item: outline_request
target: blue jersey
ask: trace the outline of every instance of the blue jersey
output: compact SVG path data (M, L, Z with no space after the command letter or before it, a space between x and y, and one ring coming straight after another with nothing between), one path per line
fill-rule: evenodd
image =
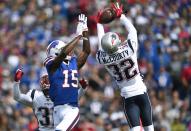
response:
M58 68L55 72L51 74L49 68L52 63L52 61L55 59L51 56L47 58L46 59L44 63L46 67L47 70L50 83L50 85L49 94L51 99L54 103L54 106L66 104L69 104L74 106L78 106L78 78L79 76L77 68L77 62L76 57L72 57L68 64L62 62Z

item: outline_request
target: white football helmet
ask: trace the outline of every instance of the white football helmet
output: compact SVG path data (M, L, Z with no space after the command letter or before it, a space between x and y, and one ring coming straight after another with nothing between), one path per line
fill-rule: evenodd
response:
M117 52L118 48L121 43L121 40L120 40L118 35L116 33L112 32L106 32L108 33L104 33L106 34L102 37L101 42L102 49L109 54L113 54L113 53Z
M64 42L60 40L55 40L53 41L48 45L47 50L47 56L51 56L55 57L59 55L63 47L65 47L67 44ZM67 60L71 59L71 56L67 56L66 59L69 59Z

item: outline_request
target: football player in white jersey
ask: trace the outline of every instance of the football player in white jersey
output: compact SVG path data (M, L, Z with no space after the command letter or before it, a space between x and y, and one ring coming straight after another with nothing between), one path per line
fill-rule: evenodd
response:
M122 6L120 7L118 3L114 3L116 4L112 4L112 9L114 12L116 18L119 18L120 21L125 27L128 32L127 40L121 41L118 35L113 32L109 32L105 33L103 25L100 22L100 14L97 18L98 24L97 22L97 27L99 42L99 49L97 52L96 58L100 64L104 64L107 70L115 80L120 90L120 93L123 98L124 113L125 113L131 131L141 131L140 120L141 120L145 131L153 131L154 129L152 119L152 111L150 101L147 93L147 89L143 81L139 71L137 59L138 42L137 37L137 31L131 22L122 12Z
M50 98L49 99L48 91L50 86L48 78L48 75L43 75L40 79L40 86L41 90L32 89L30 90L25 94L21 93L19 85L20 83L20 81L23 75L23 73L21 69L18 69L16 72L15 76L14 80L15 79L13 90L14 99L19 102L27 106L29 106L34 109L33 110L33 111L37 119L39 128L39 131L55 131L53 119L53 111L54 105ZM78 92L79 94L79 98L84 94L84 90L87 86L87 84L86 80L83 79L78 82L80 83L79 86L81 87Z

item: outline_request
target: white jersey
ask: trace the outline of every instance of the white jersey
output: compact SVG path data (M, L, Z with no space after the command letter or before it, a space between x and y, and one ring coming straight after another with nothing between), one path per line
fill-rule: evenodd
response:
M21 103L22 103L33 108L33 111L37 119L39 128L40 131L54 131L53 113L53 110L54 106L52 101L44 95L42 91L36 90L29 90L27 94L25 94L21 93L19 87L19 83L15 83L14 86L13 91L14 99Z
M129 33L126 41L119 47L118 51L113 54L110 55L103 51L101 47L100 46L97 52L96 56L97 60L100 64L104 64L107 70L116 81L121 91L121 96L126 98L141 94L145 94L143 93L146 92L146 87L143 81L139 71L137 59L137 51L138 47L137 34L136 30L129 20L124 16L126 15L122 15L120 19L122 23L127 28ZM101 24L97 24L98 32L99 42L102 37L100 34L104 34L103 32L103 28Z
M24 104L33 108L33 111L37 119L39 128L40 131L53 131L55 130L53 116L54 105L50 98L47 98L42 91L38 90L30 90L25 94L21 93L20 91L19 82L15 82L14 84L13 91L13 95L15 100L23 104ZM85 91L84 90L81 86L79 83L79 85L80 87L78 91L79 96L78 100L83 95ZM56 120L58 118L54 117L57 122L58 121L61 119ZM65 124L66 126L68 125L66 124ZM74 113L73 115L75 115Z
M39 129L41 131L54 131L53 112L54 105L50 98L48 98L44 95L42 91L36 90L35 91L33 101L33 111L38 121ZM30 95L32 93L26 93Z

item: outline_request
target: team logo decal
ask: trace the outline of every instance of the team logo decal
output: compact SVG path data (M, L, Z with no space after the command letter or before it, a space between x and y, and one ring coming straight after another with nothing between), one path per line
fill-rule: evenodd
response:
M114 45L114 41L116 40L116 35L114 34L111 35L112 38L111 43L112 41L112 45Z

